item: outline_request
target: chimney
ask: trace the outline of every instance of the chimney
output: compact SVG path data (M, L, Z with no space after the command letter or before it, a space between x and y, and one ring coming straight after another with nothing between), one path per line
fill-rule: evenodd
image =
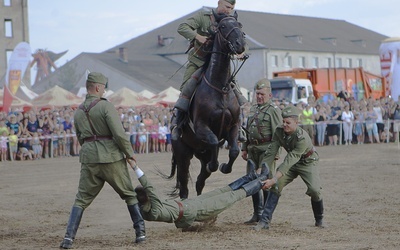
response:
M127 48L125 47L120 47L119 50L119 59L121 62L128 63L128 59Z

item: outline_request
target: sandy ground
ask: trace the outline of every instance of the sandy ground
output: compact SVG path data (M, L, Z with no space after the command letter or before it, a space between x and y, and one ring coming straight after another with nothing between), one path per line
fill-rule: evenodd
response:
M325 221L328 227L321 230L313 226L314 221L309 197L305 195L305 185L299 178L285 188L275 213L270 230L256 232L242 222L250 218L252 211L251 199L242 200L218 216L216 223L205 228L198 232L183 232L171 224L156 222L146 222L147 242L140 245L133 244L134 232L125 204L107 184L97 198L85 212L74 245L74 249L267 249L400 249L400 160L400 150L395 143L384 144L325 147L318 148L325 207ZM19 162L0 162L0 249L57 249L64 234L70 210L77 188L80 166L76 157ZM137 155L139 164L158 189L161 196L171 189L175 181L166 181L154 173L156 166L166 173L170 170L170 153ZM237 159L232 174L226 175L216 171L208 180L205 191L224 186L244 173L245 163L242 159ZM194 181L198 173L199 163L194 159L191 171ZM227 158L227 150L221 150L220 163ZM195 195L193 182L191 182L191 196ZM138 183L132 172L134 187Z

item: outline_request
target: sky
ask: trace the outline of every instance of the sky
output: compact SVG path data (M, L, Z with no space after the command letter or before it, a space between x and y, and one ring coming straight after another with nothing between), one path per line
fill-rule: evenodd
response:
M216 7L218 0L151 0L147 1L139 0L29 0L28 4L28 10L31 48L33 53L36 49L44 49L58 53L67 50L69 52L55 63L59 67L83 52L101 52L136 37L199 9L203 6ZM400 37L400 11L398 7L398 0L288 0L281 1L263 0L237 0L235 8L239 10L245 10L270 13L294 15L344 20L348 22L390 37Z

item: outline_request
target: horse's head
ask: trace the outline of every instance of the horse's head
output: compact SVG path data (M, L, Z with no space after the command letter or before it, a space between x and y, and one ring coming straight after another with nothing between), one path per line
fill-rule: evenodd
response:
M238 16L235 11L233 16L224 14L218 14L213 11L213 14L217 23L216 36L216 40L220 40L219 43L227 49L229 54L240 54L244 52L246 43L244 34L241 29L242 28L242 24L236 20Z

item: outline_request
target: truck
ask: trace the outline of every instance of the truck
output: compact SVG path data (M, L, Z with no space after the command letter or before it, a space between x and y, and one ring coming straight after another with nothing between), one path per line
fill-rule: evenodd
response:
M358 101L362 99L372 98L377 99L388 95L387 83L385 77L379 76L366 71L361 67L356 68L327 68L297 69L287 71L273 72L273 79L270 78L273 97L274 99L290 101L295 104L301 102L307 103L310 97L317 99L326 98L335 98L340 92L344 93Z

